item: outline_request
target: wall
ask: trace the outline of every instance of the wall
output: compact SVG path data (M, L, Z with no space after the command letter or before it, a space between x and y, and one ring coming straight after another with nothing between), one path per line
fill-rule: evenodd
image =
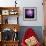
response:
M3 7L13 7L14 5L14 1L16 0L0 0L0 6Z
M21 3L20 1L21 5L22 8L20 8L21 10L21 14L19 20L21 20L20 23L21 26L43 26L43 11L42 0L34 0L36 1L32 0L26 0ZM23 18L24 14L23 16L23 9L22 11L23 7L36 7L37 9L37 20L35 21L24 21Z
M20 7L20 11L19 24L22 26L43 26L44 22L43 24L43 16L44 18L43 13L43 5L42 4L43 0L34 0L36 1L32 0L20 0L22 1L18 0L17 1L18 4L16 5ZM35 21L24 21L23 18L24 14L23 16L23 7L36 7L37 9L37 20ZM4 7L8 7L12 6L10 7L14 6L15 6L15 5L14 1L16 0L8 0L10 1L6 0L0 0L0 6L2 7L6 6Z

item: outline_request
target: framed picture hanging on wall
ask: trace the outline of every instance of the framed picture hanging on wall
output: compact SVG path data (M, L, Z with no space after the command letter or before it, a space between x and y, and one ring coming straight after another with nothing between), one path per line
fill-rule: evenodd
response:
M24 20L32 20L32 21L37 19L37 8L35 7L24 7L23 10Z
M2 15L9 15L9 10L2 10Z

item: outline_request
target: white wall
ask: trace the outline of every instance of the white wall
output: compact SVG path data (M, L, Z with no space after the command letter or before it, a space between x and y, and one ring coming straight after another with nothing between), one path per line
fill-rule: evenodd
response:
M14 1L16 0L0 0L0 6L3 7L13 7L15 5Z
M19 24L22 26L43 26L43 16L44 18L43 11L42 1L43 2L42 0L17 0L17 2L18 4L16 5L20 7L20 11ZM37 20L35 21L24 21L23 18L23 7L36 7L37 9ZM2 7L6 6L4 7L15 6L15 5L14 1L16 0L8 0L10 1L6 0L0 0L0 6Z
M43 26L43 19L44 15L43 17L43 11L42 0L26 0L21 3L22 8L20 8L21 10L20 21L21 19L20 24L20 25L25 26ZM36 7L37 9L37 20L35 21L24 21L23 18L23 9L22 11L23 7Z

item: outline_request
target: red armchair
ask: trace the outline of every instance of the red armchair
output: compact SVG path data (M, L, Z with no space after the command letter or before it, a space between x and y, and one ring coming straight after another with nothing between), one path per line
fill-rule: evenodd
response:
M25 33L24 37L22 39L21 46L41 46L40 42L38 41L36 37L37 37L36 33L31 29L33 28L28 28L26 32ZM35 41L32 41L33 40ZM30 43L30 41L31 41L31 42ZM29 44L28 45L28 43L29 43ZM31 45L31 43L32 43L32 44ZM36 44L33 44L34 43Z

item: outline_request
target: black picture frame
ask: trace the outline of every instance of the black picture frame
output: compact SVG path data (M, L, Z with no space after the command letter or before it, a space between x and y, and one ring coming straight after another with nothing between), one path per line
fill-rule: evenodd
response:
M29 20L27 21L31 20L32 21L37 20L37 8L35 7L24 7L23 10L23 14L24 20Z

